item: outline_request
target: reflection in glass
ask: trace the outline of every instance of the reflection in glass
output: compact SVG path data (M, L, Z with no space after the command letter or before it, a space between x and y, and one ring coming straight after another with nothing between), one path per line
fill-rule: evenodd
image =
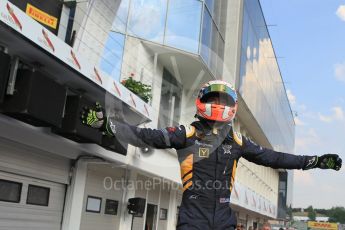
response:
M125 37L123 34L118 33L114 32L110 32L106 43L105 46L100 64L100 67L102 71L110 75L113 79L118 81L120 79L121 71L121 67L123 54Z
M248 38L249 24L249 17L246 9L244 9L243 21L242 28L242 49L246 50L248 42Z
M209 12L212 17L218 28L220 28L221 32L223 32L225 22L227 11L227 1L221 0L205 0L206 6Z
M124 33L126 32L126 28L128 15L129 1L130 0L117 0L117 4L119 4L119 6L115 8L118 9L115 13L115 18L112 25L112 30Z
M212 27L211 48L211 52L210 67L213 74L216 74L217 62L218 56L219 58L217 51L218 53L218 47L219 33L214 22L212 22Z
M165 40L165 44L184 50L195 53L199 52L198 51L200 32L201 16L202 2L195 0L171 0L169 4L167 20L166 35Z
M227 26L229 27L235 26L232 22L228 24L227 23L228 11L227 9L228 5L228 1L221 1L220 11L219 16L219 29L221 34L225 39L225 34Z
M217 50L218 55L217 66L216 77L221 77L221 76L223 73L223 67L224 61L223 63L224 57L224 52L225 46L224 41L221 36L219 36L218 45L218 52Z
M224 47L224 41L220 34L218 29L214 21L213 21L209 12L206 8L204 12L202 32L202 36L201 43L202 43L200 52L201 56L214 75L218 77L222 74L223 70Z
M164 30L167 4L167 0L132 0L131 7L131 11L129 19L128 32L131 35L152 41L157 41L155 42L163 43Z
M202 32L201 51L201 55L207 65L209 65L210 59L210 53L212 29L212 20L210 15L208 11L206 10L204 10L203 23Z
M170 72L166 68L163 71L163 78L161 90L161 100L159 116L158 125L159 128L163 128L169 126L177 126L180 120L181 112L181 106L182 86Z
M213 17L215 22L218 27L220 26L221 15L221 11L222 3L223 3L227 2L223 0L214 0L214 2ZM225 5L224 3L223 5Z
M212 16L213 16L214 7L215 3L215 0L205 0L205 3L208 9Z
M268 31L266 26L260 26L265 24L264 18L258 1L251 1L245 0L242 30L243 34L242 39L241 55L240 76L239 92L257 120L262 129L265 133L269 140L276 149L280 151L292 151L291 146L293 146L294 136L294 123L293 118L278 65ZM262 108L268 108L263 111Z

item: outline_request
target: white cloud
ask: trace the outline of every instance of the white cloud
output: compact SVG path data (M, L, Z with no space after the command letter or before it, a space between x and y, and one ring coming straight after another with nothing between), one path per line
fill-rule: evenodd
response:
M294 117L295 124L298 126L303 126L306 124L297 117Z
M291 90L287 89L286 91L288 99L290 103L291 107L295 107L301 110L306 110L306 109L305 105L301 105L297 103L296 97L292 92ZM298 113L293 111L294 117L294 119L296 126L304 126L305 124L302 120L297 117L298 115L296 114Z
M319 143L320 143L320 138L317 133L313 128L308 129L310 130L305 131L304 130L302 134L299 134L295 140L295 146L296 152L300 153L305 152L310 152L313 147Z
M320 121L329 123L336 120L340 121L344 120L345 116L344 117L344 112L342 108L338 106L332 108L333 114L332 114L328 116L320 114L319 113L319 117Z
M317 170L309 170L305 171L297 170L294 171L293 200L293 207L303 207L305 208L312 204L314 208L325 208L329 209L333 206L345 206L345 199L343 193L345 188L345 184L339 182L343 180L344 174L343 172L337 172L329 170ZM323 194L332 194L328 200L320 199L320 194L314 191L319 191Z
M332 117L330 115L329 117L321 115L320 113L319 116L320 121L329 123L330 122L332 121Z
M298 185L303 186L309 186L314 184L314 179L309 171L295 170L294 173L294 180Z
M335 118L339 120L344 120L344 112L341 107L334 107L333 109L335 113Z
M341 20L345 21L345 5L340 5L337 10L336 13L336 14Z
M287 92L286 90L288 98L291 105L295 105L296 101L296 96L292 94L291 90L287 89Z
M334 72L336 79L340 81L344 81L345 83L345 62L341 63L338 63L334 65Z
M154 2L150 1L145 4L134 4L134 8L132 12L135 12L131 16L129 24L129 28L130 32L140 37L144 37L151 40L156 40L161 39L163 35L163 31L156 29L162 27L160 18L162 18L162 12L159 5L156 5Z

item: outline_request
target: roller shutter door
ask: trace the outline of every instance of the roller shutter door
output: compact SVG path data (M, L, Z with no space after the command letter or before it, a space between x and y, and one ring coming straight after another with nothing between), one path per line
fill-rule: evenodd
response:
M17 144L0 141L0 230L15 230L27 229L44 230L56 230L61 229L61 224L63 212L65 196L70 166L70 160L48 153L45 153L22 146Z

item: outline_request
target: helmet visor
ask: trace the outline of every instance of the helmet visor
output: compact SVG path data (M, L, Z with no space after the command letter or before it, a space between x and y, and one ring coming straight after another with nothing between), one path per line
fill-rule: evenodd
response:
M223 84L213 84L201 90L199 97L202 102L209 102L209 100L217 100L214 98L218 97L219 99L217 104L222 104L230 106L233 106L237 101L237 95L235 91L231 88Z

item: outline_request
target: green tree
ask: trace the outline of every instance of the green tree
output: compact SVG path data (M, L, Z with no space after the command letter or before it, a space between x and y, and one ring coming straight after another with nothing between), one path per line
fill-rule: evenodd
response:
M334 222L338 223L345 224L345 208L343 207L334 207L329 210L329 220L330 222Z
M301 212L302 208L292 208L292 212Z
M314 221L315 221L316 217L316 213L312 206L310 206L305 210L308 212L308 216L309 220Z
M327 216L329 216L329 210L325 209L313 209L317 212L315 213L321 214Z

